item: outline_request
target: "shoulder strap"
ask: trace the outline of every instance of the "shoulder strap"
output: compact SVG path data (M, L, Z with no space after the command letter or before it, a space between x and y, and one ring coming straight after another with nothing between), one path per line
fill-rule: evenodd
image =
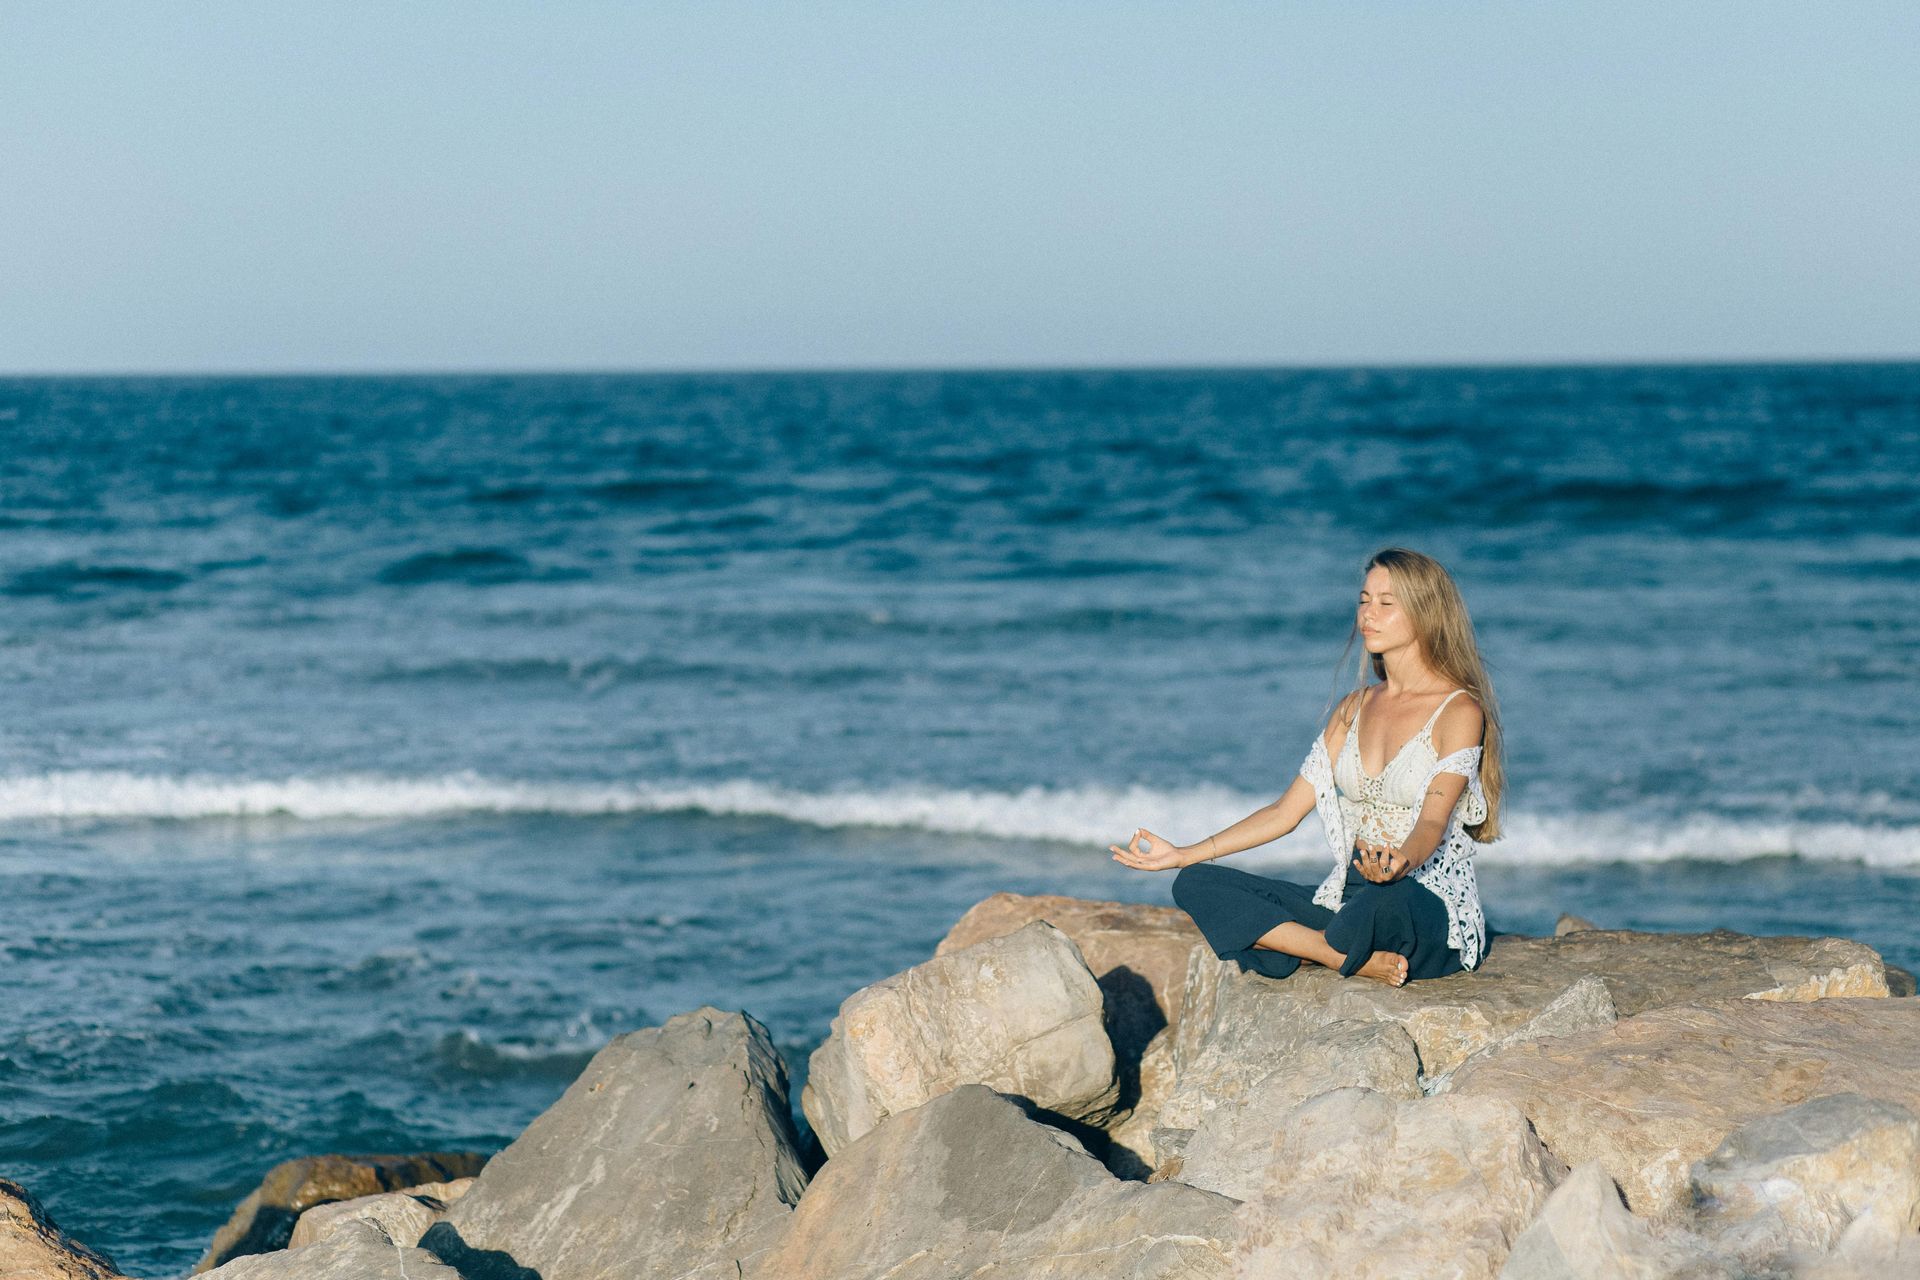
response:
M1423 728L1422 732L1429 732L1446 706L1453 698L1466 691L1464 688L1455 690L1447 696L1431 715Z

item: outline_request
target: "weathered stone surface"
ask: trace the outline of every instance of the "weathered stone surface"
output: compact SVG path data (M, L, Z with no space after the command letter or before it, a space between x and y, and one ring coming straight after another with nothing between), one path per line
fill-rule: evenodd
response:
M603 1280L631 1276L734 1276L736 1262L769 1245L783 1228L805 1185L788 1106L786 1069L763 1026L746 1015L705 1007L616 1038L600 1051L558 1101L488 1163L472 1187L422 1238L422 1244L471 1280Z
M1184 1010L1175 1044L1176 1073L1182 1073L1206 1043L1226 1037L1241 1040L1250 1051L1268 1031L1299 1020L1398 1021L1418 1045L1424 1075L1436 1083L1476 1053L1527 1034L1531 1023L1540 1034L1554 1034L1550 1022L1534 1024L1554 1002L1569 998L1568 1012L1596 1006L1584 996L1568 998L1583 979L1598 978L1620 1017L1662 1007L1733 997L1773 1001L1800 1001L1828 997L1887 995L1884 964L1871 948L1839 938L1752 937L1720 930L1702 934L1667 934L1588 929L1549 939L1503 934L1477 970L1393 988L1363 979L1343 979L1329 969L1303 967L1284 981L1247 973L1197 947L1191 956Z
M1096 1124L1113 1119L1119 1096L1112 1045L1103 1026L1103 998L1076 945L1048 922L1035 921L1009 934L949 952L860 990L843 1001L825 1042L811 1055L802 1109L829 1157L890 1115L906 1111L960 1085L973 1082L1022 1097L1063 1116Z
M756 1260L746 1273L753 1280L947 1280L963 1276L1046 1277L1050 1280L1200 1280L1227 1276L1234 1201L1176 1183L1149 1185L1117 1179L1070 1136L1032 1120L1017 1103L981 1085L961 1085L914 1109L892 1115L827 1162L803 1198L778 1249Z
M1695 1208L1703 1224L1719 1229L1728 1246L1744 1258L1762 1259L1799 1246L1819 1252L1833 1251L1850 1232L1856 1248L1870 1241L1891 1247L1920 1228L1920 1122L1909 1109L1854 1093L1822 1095L1742 1125L1691 1170Z
M1896 997L1912 997L1916 995L1916 977L1912 972L1898 966L1887 964L1886 969L1886 977L1890 995Z
M1451 1094L1502 1099L1523 1109L1550 1150L1567 1162L1598 1160L1621 1186L1631 1209L1643 1218L1673 1219L1691 1204L1689 1165L1709 1155L1735 1129L1766 1114L1825 1093L1856 1091L1913 1109L1920 1108L1920 1002L1864 998L1793 1003L1734 999L1646 1012L1598 1032L1520 1044L1476 1062L1457 1076Z
M1657 1239L1648 1225L1637 1219L1624 1207L1616 1184L1596 1160L1576 1166L1549 1197L1538 1217L1515 1241L1499 1280L1733 1280L1734 1271L1705 1252Z
M405 1246L388 1237L376 1221L364 1218L351 1220L323 1240L300 1248L240 1257L207 1273L221 1280L463 1280L460 1274L421 1248Z
M22 1185L0 1178L0 1278L26 1280L118 1280L119 1272L111 1260L64 1235L38 1202Z
M1152 1170L1159 1161L1152 1134L1160 1121L1161 1110L1173 1091L1175 1080L1173 1057L1174 1029L1168 1026L1149 1042L1137 1068L1137 1094L1134 1104L1124 1117L1110 1126L1109 1132L1113 1145L1132 1158L1125 1162L1111 1151L1106 1160L1109 1168L1122 1176L1135 1177Z
M1150 1134L1157 1121L1157 1108L1171 1089L1172 1042L1184 1003L1189 952L1204 939L1188 914L1176 908L1083 899L1059 895L1025 895L1002 892L982 900L965 913L936 948L938 957L994 937L1007 935L1036 920L1045 920L1072 939L1099 985L1104 1001L1104 1023L1115 1053L1118 1096L1115 1119L1108 1126L1112 1140L1132 1155L1129 1162L1108 1158L1109 1167L1150 1169L1155 1161Z
M376 1221L391 1240L403 1246L417 1245L424 1232L473 1185L472 1177L448 1183L431 1183L398 1191L319 1205L302 1213L294 1227L287 1247L293 1250L325 1238L347 1222L362 1217Z
M244 1199L216 1235L194 1271L205 1271L237 1257L285 1249L299 1215L316 1205L357 1198L425 1183L466 1177L478 1173L487 1158L472 1152L442 1152L412 1155L316 1156L285 1161L270 1170L257 1188Z
M1154 1174L1156 1180L1169 1178L1241 1199L1251 1198L1262 1186L1273 1141L1293 1108L1313 1095L1346 1086L1363 1087L1394 1099L1420 1098L1417 1051L1405 1031L1394 1023L1338 1021L1324 1024L1301 1024L1265 1040L1265 1056L1239 1056L1231 1050L1205 1053L1180 1082L1161 1114L1163 1121L1177 1120L1192 1132L1188 1137L1165 1125L1156 1133L1168 1153Z
M1570 986L1527 1023L1469 1057L1463 1067L1517 1044L1600 1029L1611 1025L1619 1019L1604 980L1591 974ZM1454 1078L1450 1074L1427 1081L1429 1092L1444 1092Z
M1598 927L1585 918L1569 913L1562 913L1556 920L1554 931L1555 936L1563 936L1568 933L1594 930Z
M992 938L1010 934L1036 920L1046 920L1074 941L1106 998L1108 1030L1118 1054L1137 1060L1153 1037L1167 1027L1177 1026L1183 1002L1189 952L1204 939L1186 912L1175 908L1082 899L1058 895L1025 895L1002 892L982 900L964 914L935 949L939 957Z
M1458 1280L1490 1280L1567 1169L1542 1147L1518 1109L1498 1101L1445 1096L1401 1102L1366 1089L1342 1089L1312 1097L1289 1114L1274 1141L1265 1186L1235 1213L1243 1233L1235 1254L1236 1275L1251 1280L1282 1276L1301 1280L1446 1276Z

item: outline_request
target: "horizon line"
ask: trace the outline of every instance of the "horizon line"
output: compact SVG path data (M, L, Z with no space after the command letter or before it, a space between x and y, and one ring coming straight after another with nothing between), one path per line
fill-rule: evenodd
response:
M1738 357L1545 358L1492 360L1458 359L1281 363L1247 362L1187 363L1182 362L909 364L616 366L453 366L327 367L264 369L37 371L0 370L0 381L99 380L235 380L460 378L467 377L561 378L565 377L856 376L956 374L1135 373L1216 373L1677 368L1772 368L1856 366L1895 366L1920 363L1920 353L1893 355Z

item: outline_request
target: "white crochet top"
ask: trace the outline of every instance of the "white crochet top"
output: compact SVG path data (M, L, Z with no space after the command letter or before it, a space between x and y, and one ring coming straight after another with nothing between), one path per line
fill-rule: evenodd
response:
M1362 838L1398 846L1416 825L1421 800L1436 774L1450 771L1467 777L1467 785L1433 854L1410 875L1442 899L1449 916L1448 945L1459 951L1463 965L1471 970L1480 961L1486 929L1472 859L1477 845L1463 825L1483 821L1488 811L1478 772L1483 747L1476 745L1438 759L1430 734L1441 710L1463 690L1455 690L1376 777L1366 774L1360 763L1358 744L1359 711L1349 729L1337 763L1329 760L1323 736L1318 734L1299 772L1315 790L1317 811L1333 857L1333 868L1317 890L1312 901L1335 911L1342 905L1345 880L1355 842Z

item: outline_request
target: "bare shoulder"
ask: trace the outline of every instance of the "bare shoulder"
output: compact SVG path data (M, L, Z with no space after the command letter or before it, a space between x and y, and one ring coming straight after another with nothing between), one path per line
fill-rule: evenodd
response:
M1446 705L1435 723L1432 735L1433 746L1437 755L1442 758L1455 752L1483 744L1485 717L1481 706L1471 693L1454 698Z
M1338 752L1353 721L1361 699L1364 695L1364 690L1353 690L1343 697L1330 716L1322 736L1330 755Z

